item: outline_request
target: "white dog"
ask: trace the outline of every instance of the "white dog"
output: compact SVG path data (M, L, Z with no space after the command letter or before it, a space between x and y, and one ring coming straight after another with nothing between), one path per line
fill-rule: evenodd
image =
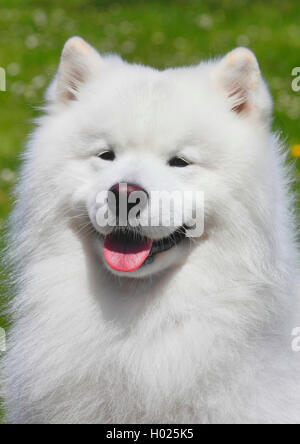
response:
M15 423L300 423L300 355L292 350L292 330L300 324L297 276L296 226L291 209L293 203L288 191L289 179L278 138L271 133L272 102L255 57L249 49L238 48L219 60L201 63L197 66L163 71L126 63L116 56L103 57L79 37L74 37L66 43L57 75L48 90L46 111L28 144L17 192L17 203L11 219L8 260L11 265L15 294L11 309L13 323L3 364L3 392L7 421ZM128 184L126 198L134 191L144 191L148 198L139 215L144 221L151 191L202 191L204 195L204 231L201 237L187 238L191 220L184 220L181 226L146 225L122 230L97 224L98 194L110 190L117 199L124 195L120 184Z

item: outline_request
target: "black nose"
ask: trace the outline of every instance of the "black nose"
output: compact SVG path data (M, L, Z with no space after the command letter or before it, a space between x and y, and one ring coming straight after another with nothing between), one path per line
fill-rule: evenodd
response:
M114 212L118 219L121 214L127 217L129 212L133 208L137 205L139 205L139 208L143 208L146 204L148 200L148 193L144 189L139 186L135 184L125 183L119 183L112 186L109 191L110 191L108 201L109 208Z

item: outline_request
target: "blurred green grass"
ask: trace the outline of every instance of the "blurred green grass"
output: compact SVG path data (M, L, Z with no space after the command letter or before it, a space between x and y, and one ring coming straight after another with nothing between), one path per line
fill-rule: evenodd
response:
M19 154L26 138L32 128L32 119L39 113L38 109L43 103L43 92L56 69L62 47L66 39L73 35L80 35L103 52L117 52L128 60L153 65L159 68L195 63L203 59L225 53L238 45L250 47L257 54L263 73L269 84L275 101L274 128L281 129L289 147L300 142L300 93L293 92L291 87L293 67L300 65L300 13L299 2L294 0L211 0L207 2L196 0L119 0L73 0L44 2L35 0L2 0L0 10L0 66L7 70L7 92L0 92L0 229L3 225L11 207L10 193L14 184L19 164ZM300 158L295 163L296 185L299 189L300 164ZM7 320L2 316L0 320L0 326L7 327ZM0 306L5 304L1 284Z

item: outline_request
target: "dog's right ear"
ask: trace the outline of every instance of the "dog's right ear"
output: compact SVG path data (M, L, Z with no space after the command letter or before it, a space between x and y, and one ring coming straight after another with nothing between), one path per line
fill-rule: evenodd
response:
M103 62L99 53L83 39L79 37L73 37L68 40L64 46L58 71L46 94L46 98L49 102L67 104L71 101L77 100L81 87L94 75L98 72Z

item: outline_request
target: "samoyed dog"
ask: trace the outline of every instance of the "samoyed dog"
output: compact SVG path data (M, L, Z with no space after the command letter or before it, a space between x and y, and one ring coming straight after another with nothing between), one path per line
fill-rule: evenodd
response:
M125 62L116 56L102 56L80 37L74 37L66 42L57 74L47 92L45 112L28 143L16 195L16 204L10 222L9 249L6 258L12 270L14 297L11 304L12 326L2 367L2 387L7 422L15 423L300 423L300 355L292 350L293 330L300 325L296 232L289 187L290 177L285 165L279 138L271 132L272 102L254 54L246 48L237 48L224 57L194 66L162 71ZM199 236L190 236L192 212L186 214L180 224L147 224L149 214L162 210L151 206L151 191L203 192L203 228ZM139 206L135 216L136 224L118 225L117 204L121 200L128 203L127 213ZM114 217L101 224L98 216L102 209ZM133 193L141 193L146 197L132 200ZM175 215L174 206L161 211Z

